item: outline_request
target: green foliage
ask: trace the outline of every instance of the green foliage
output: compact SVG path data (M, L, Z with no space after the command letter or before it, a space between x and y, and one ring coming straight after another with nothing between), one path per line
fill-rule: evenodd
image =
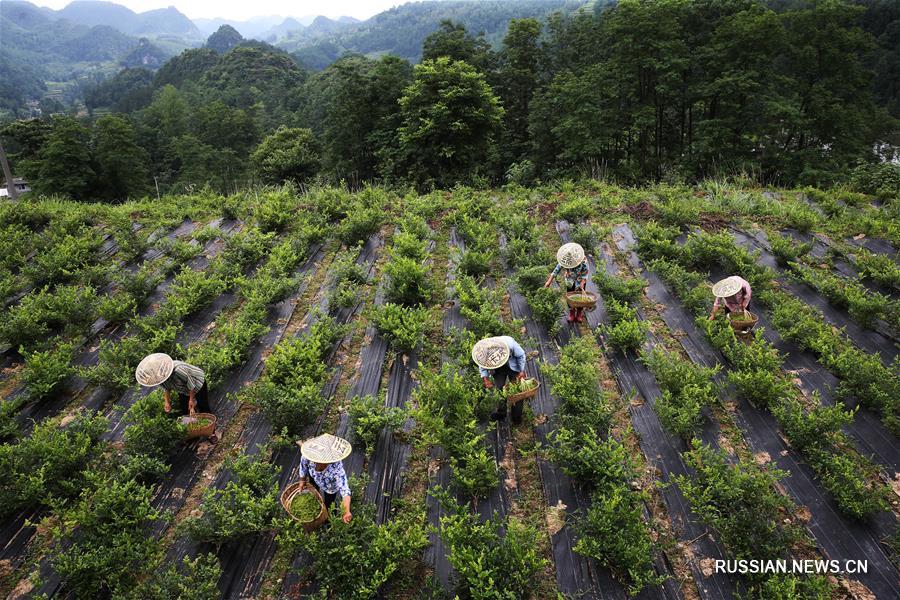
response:
M404 92L400 100L402 124L397 131L400 158L395 170L398 175L408 178L422 187L433 186L445 187L467 180L487 159L500 125L503 109L482 74L468 64L443 56L432 60L426 60L415 66L413 82Z
M358 205L351 208L346 217L340 224L338 228L338 236L341 241L348 246L354 246L364 242L380 228L382 222L383 214L380 205L368 206Z
M654 408L666 428L685 439L690 439L699 428L702 421L701 410L715 402L715 394L711 380L718 370L718 365L714 368L703 368L666 351L659 346L655 346L651 351L642 351L640 359L653 374L663 392L655 403Z
M649 221L638 228L636 234L637 239L636 252L646 261L662 259L667 260L676 258L680 252L675 240L679 234L679 229L660 225L655 221Z
M611 420L612 408L602 391L600 385L601 378L598 365L599 351L593 341L585 337L579 337L572 340L562 348L560 360L557 365L542 364L542 373L550 383L552 395L560 401L559 416L561 427L577 432L586 432L593 436L607 431Z
M556 212L558 218L573 223L577 223L585 220L593 215L594 207L591 198L583 196L577 196L563 202L557 207Z
M232 477L221 490L212 486L204 492L200 516L191 517L182 524L186 532L195 540L218 545L271 529L279 509L276 467L261 457L262 451L257 456L241 454L226 461L224 468L231 472Z
M579 433L563 428L559 428L551 434L550 459L559 465L565 473L592 491L597 490L599 496L620 484L628 484L637 477L635 466L628 450L612 436L604 440L599 439L595 433L586 431Z
M597 331L610 346L624 352L636 350L641 347L649 330L649 324L638 318L635 310L611 298L607 304L611 325L602 325Z
M888 287L892 286L896 287L900 287L900 267L891 257L860 250L856 256L856 262L859 269L861 278L870 280L880 285Z
M855 190L883 198L890 198L900 196L900 169L897 165L890 162L880 162L876 163L863 163L854 168L850 174L850 184Z
M474 250L467 250L461 254L458 264L459 271L464 274L476 278L481 277L489 273L491 269L491 255L486 252L481 252Z
M145 530L164 515L151 507L152 489L133 480L103 479L96 474L92 478L91 487L84 490L79 501L52 530L55 538L61 541L51 558L53 567L65 581L65 588L79 597L96 597L104 593L123 595L129 593L143 569L157 558L162 543Z
M435 493L447 514L441 517L439 530L442 540L448 549L448 559L456 574L456 592L461 600L486 600L490 598L519 598L528 596L537 586L539 575L547 564L537 550L538 531L516 520L496 518L482 522L478 515L469 513L465 507L459 505L445 493Z
M597 285L600 292L604 298L610 297L621 304L633 304L639 301L647 284L645 280L641 278L625 278L605 273L606 272L598 271L593 276L593 280Z
M63 343L51 350L39 351L29 353L23 349L19 350L25 358L25 364L21 374L21 378L26 387L30 398L36 400L46 399L58 391L65 379L76 370L71 364L74 354L75 346L71 343Z
M76 334L87 328L93 321L93 307L96 301L96 293L92 287L60 286L51 291L46 288L24 296L19 303L8 310L0 323L0 340L14 347L24 346L26 351L45 347L53 331L62 330L64 334Z
M378 332L388 340L391 347L395 352L408 354L420 346L424 338L425 330L429 316L429 310L422 308L409 308L391 303L387 303L373 309L371 320Z
M653 563L655 545L649 535L643 516L643 495L634 493L626 483L618 483L604 489L603 493L594 494L591 505L584 518L578 523L579 538L574 547L575 552L596 559L599 563L610 567L618 578L629 582L629 594L638 594L644 587L658 585L665 581L666 575L657 575Z
M320 166L320 152L318 143L311 129L291 128L282 125L273 133L265 138L253 152L250 158L259 176L265 183L278 184L288 181L299 184L303 184L315 176Z
M388 302L410 307L427 304L431 298L433 287L430 267L426 264L401 255L393 256L383 272L387 278L385 291L385 298Z
M546 328L551 337L559 331L560 325L560 320L563 310L563 306L559 291L552 288L539 287L526 296L526 300L536 321Z
M812 246L812 242L803 243L799 243L791 237L785 237L778 234L769 236L769 241L774 255L780 265L785 266L797 261L810 252Z
M865 327L872 328L878 318L893 323L897 323L900 327L900 305L886 296L877 292L873 292L858 282L832 274L821 269L814 269L798 266L797 271L801 279L819 292L833 304L838 307L846 309L850 317Z
M192 560L185 556L181 564L170 564L158 569L147 579L141 582L127 594L123 596L123 600L216 600L221 596L216 584L223 573L218 560L213 553L200 555Z
M407 412L401 407L388 407L373 396L369 395L362 397L355 396L350 401L348 413L350 418L350 425L355 439L363 443L366 455L371 456L374 451L378 436L383 430L396 431L403 427L407 419Z
M37 424L31 435L17 442L0 445L0 514L6 516L26 507L37 505L52 506L56 501L75 498L85 485L85 470L99 454L102 449L99 443L101 434L106 430L107 420L99 416L90 418L80 415L64 429L58 428L55 423L47 422Z
M689 502L692 510L704 523L716 530L719 538L734 559L746 559L759 556L779 557L786 556L790 544L798 533L782 526L782 511L791 511L793 506L790 500L775 490L775 484L787 473L773 469L766 469L748 461L740 460L734 465L725 453L694 440L690 451L683 454L686 463L695 473L691 476L675 476L675 481Z
M126 411L122 421L128 425L124 432L125 452L130 455L141 455L162 461L167 460L185 438L186 430L185 426L181 425L180 420L165 413L163 395L162 391L157 390L139 399Z
M424 525L404 514L381 525L376 523L373 504L353 505L353 518L349 524L339 519L332 519L329 526L311 534L304 534L296 523L285 523L279 534L279 543L308 552L312 558L312 573L320 589L336 598L352 600L366 600L382 597L382 591L402 576L411 563L429 543Z

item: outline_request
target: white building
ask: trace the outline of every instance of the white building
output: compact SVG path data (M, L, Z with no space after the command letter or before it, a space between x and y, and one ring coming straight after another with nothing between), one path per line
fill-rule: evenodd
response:
M21 178L13 178L15 189L18 194L22 194L31 190L26 181ZM2 187L0 187L0 197L8 197L9 193L8 186L4 183Z

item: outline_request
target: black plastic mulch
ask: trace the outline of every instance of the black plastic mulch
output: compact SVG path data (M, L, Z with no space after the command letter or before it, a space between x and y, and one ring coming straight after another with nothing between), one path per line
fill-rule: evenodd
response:
M759 315L759 325L764 328L764 338L784 354L784 367L807 394L817 392L826 406L834 404L834 389L840 381L819 363L817 357L811 351L802 349L792 342L781 337L771 323L765 311L756 311ZM877 414L864 406L860 405L854 421L846 427L846 431L854 441L860 453L885 467L889 476L900 471L900 440L885 428ZM789 284L785 286L794 295L808 304L829 310L825 317L829 319L841 313L828 305L809 286ZM880 337L877 333L856 327L860 334L868 334L868 340ZM772 267L773 258L765 253L761 255L761 263ZM882 338L885 351L896 353L896 346ZM713 279L729 275L720 270L710 273ZM739 243L746 243L746 237L736 232L735 237ZM847 331L854 343L858 341L848 326ZM880 350L875 350L886 364L890 364ZM633 243L633 236L629 242Z
M784 289L813 307L821 311L827 321L836 327L843 328L858 347L868 352L880 355L884 363L889 365L900 352L897 343L882 326L877 330L865 328L849 317L846 311L834 307L813 288L786 275L771 252L770 246L764 232L760 231L754 234L732 229L733 236L737 244L747 249L760 251L759 264L769 267L779 274L778 280Z
M257 379L263 369L263 357L267 350L280 341L296 305L309 281L305 278L294 294L274 306L269 312L270 330L258 340L251 350L249 356L239 369L233 372L218 386L209 392L213 411L217 415L220 432L236 413L238 406L236 395L246 384ZM183 505L185 494L207 476L207 484L212 481L211 476L203 474L205 459L211 450L208 444L193 442L184 446L170 461L170 469L163 481L159 483L153 502L154 507L167 514L176 514ZM46 593L52 596L59 591L63 583L46 560L41 563L42 586L36 593ZM322 245L316 245L312 249L311 256L297 269L297 274L308 273L323 256ZM107 435L120 440L125 428L121 421L120 411L111 411L110 416L116 419L113 430ZM158 537L167 529L167 523L159 522L154 525L148 533ZM130 405L130 393L126 393L122 402Z
M668 433L659 420L652 406L661 394L653 374L631 353L625 353L606 347L605 355L616 379L623 398L629 401L631 420L649 467L656 471L656 478L663 484L670 483L675 475L692 475L680 456L688 447L684 441ZM689 562L700 596L709 600L733 597L737 579L723 573L714 573L707 577L699 566L702 559L723 559L726 555L710 530L697 519L676 484L659 488L673 529L681 543L685 544L694 558ZM719 446L719 431L717 422L711 418L708 410L704 409L704 422L698 437L705 443L715 448ZM598 258L605 272L612 275L619 275L611 249L603 242ZM650 332L643 347L648 350L660 343ZM601 298L597 311L602 322L608 323L608 317ZM642 311L638 309L638 317L644 319Z
M787 471L788 475L781 483L792 499L809 509L811 514L807 527L823 555L828 559L845 560L868 560L869 573L854 576L879 597L898 597L900 580L880 541L893 529L893 516L886 513L877 516L868 523L861 523L841 515L829 493L820 490L813 473L792 448L783 440L777 420L767 411L761 411L744 400L735 400L733 416L750 449L764 461L766 454L775 467ZM695 327L693 318L682 308L680 303L654 273L645 271L642 276L649 281L648 295L653 301L667 306L662 315L693 361L705 366L726 362ZM630 230L625 226L616 230L620 235L620 248L629 252L629 261L634 266L643 269L640 259L630 250L634 240ZM793 353L786 355L785 368ZM762 315L759 323L764 326Z

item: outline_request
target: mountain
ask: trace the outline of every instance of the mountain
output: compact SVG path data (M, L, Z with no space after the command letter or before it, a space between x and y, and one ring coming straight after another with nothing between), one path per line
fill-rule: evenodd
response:
M194 23L173 6L166 8L137 13L126 7L110 2L95 0L78 0L55 12L57 16L79 24L90 26L109 25L128 35L158 36L180 36L193 40L200 40L203 36Z
M597 4L597 0L517 0L513 2L502 0L436 0L423 2L411 2L380 13L365 21L353 23L327 20L320 22L318 17L308 28L295 32L276 44L292 53L302 64L313 69L322 69L345 53L359 53L373 56L391 53L415 62L419 60L424 39L438 28L441 21L447 19L462 23L473 34L483 33L488 41L495 45L499 44L505 34L510 19L532 17L543 19L555 12L572 12Z
M193 21L202 34L206 36L210 35L223 25L228 25L234 28L245 38L254 38L260 40L268 39L272 34L274 28L279 28L281 24L288 23L292 27L284 30L289 31L293 28L299 29L307 26L312 23L317 15L309 15L297 18L278 15L268 15L255 17L242 21L219 18L195 18ZM340 17L343 19L348 17Z
M307 25L302 23L298 20L291 17L288 17L279 24L262 33L256 38L266 41L274 41L285 37L292 32L304 29Z

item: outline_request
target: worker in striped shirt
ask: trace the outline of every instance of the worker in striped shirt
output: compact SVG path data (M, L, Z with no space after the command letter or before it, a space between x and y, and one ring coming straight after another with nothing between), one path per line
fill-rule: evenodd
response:
M164 402L164 410L168 413L172 411L171 392L178 395L178 406L181 415L192 415L196 412L205 413L211 413L208 397L208 389L204 371L198 367L184 362L172 359L169 355L162 353L153 353L143 359L136 369L136 379L142 386L151 387L159 385L163 388Z

